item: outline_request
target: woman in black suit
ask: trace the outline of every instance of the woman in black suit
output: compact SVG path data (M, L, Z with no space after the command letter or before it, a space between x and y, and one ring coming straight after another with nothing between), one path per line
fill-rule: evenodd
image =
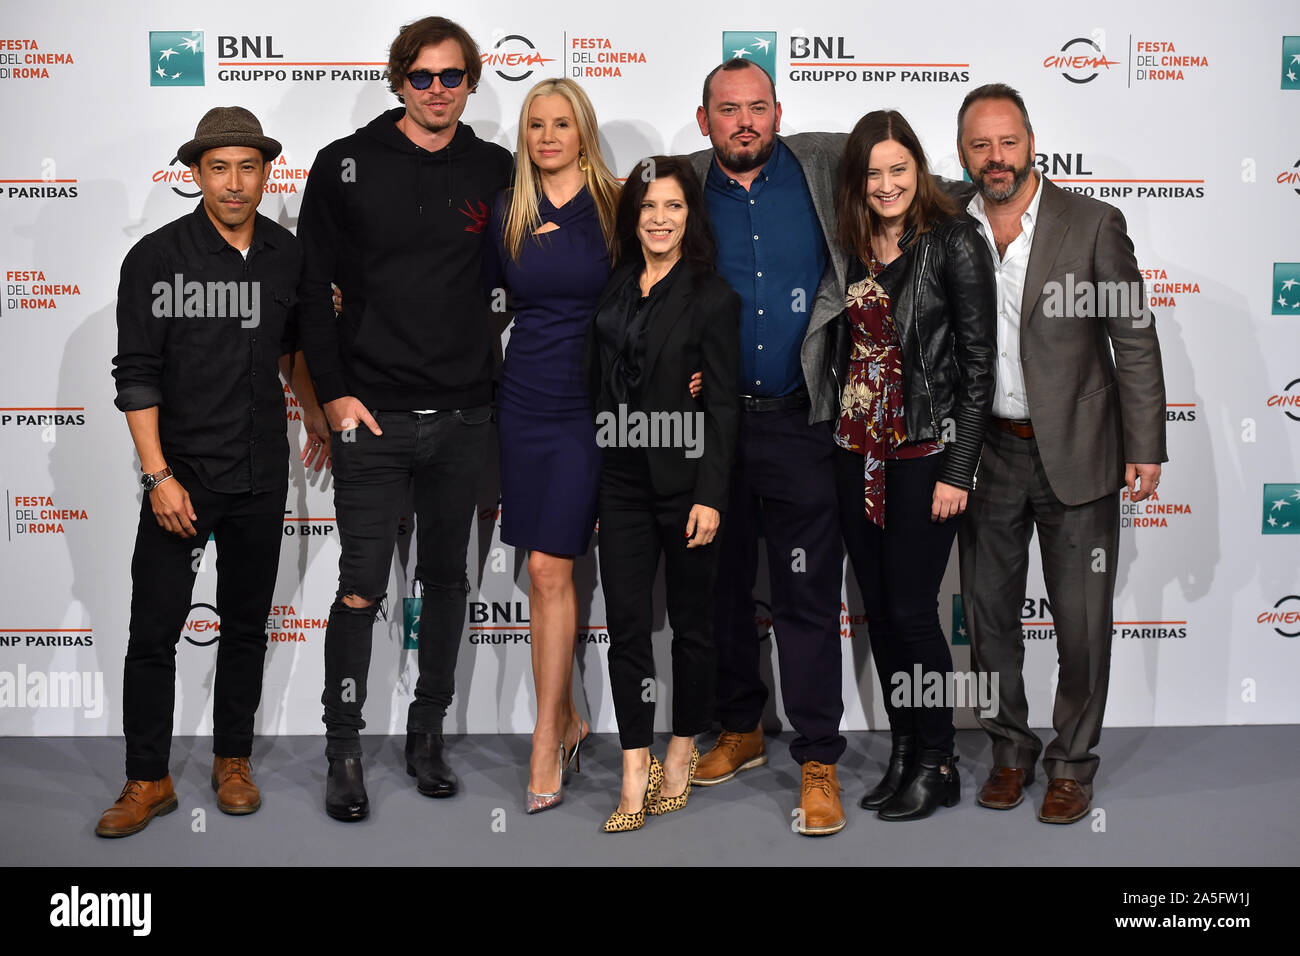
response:
M713 542L725 507L738 424L739 296L713 271L714 245L698 180L686 158L657 156L641 161L626 181L615 220L622 261L602 293L588 337L588 374L603 462L599 499L599 558L610 641L608 663L623 756L622 799L604 827L608 833L641 828L645 815L668 813L685 805L698 756L693 737L704 730L712 702L715 663L712 636L712 593L717 554ZM651 642L653 586L661 553L666 561L667 612L673 632L673 735L663 765L650 753L655 703L654 665ZM697 369L713 384L700 398L691 398L688 381Z

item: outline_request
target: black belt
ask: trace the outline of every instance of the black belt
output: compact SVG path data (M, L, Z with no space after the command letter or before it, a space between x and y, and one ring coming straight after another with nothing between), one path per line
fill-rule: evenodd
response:
M774 397L767 397L744 395L740 396L745 411L764 412L799 408L810 406L810 398L806 387L801 387L797 390L784 396Z

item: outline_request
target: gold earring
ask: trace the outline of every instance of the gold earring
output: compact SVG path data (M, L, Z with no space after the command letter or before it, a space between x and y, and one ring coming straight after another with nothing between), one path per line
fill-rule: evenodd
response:
M578 163L579 169L585 173L590 170L590 163L585 152L580 152Z

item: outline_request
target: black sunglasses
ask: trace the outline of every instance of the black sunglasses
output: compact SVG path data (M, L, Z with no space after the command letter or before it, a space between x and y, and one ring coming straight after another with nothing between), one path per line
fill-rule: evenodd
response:
M459 86L465 77L467 71L459 69L449 68L437 73L426 70L417 70L407 73L406 77L413 89L424 91L431 87L434 77L438 78L444 88L453 89Z

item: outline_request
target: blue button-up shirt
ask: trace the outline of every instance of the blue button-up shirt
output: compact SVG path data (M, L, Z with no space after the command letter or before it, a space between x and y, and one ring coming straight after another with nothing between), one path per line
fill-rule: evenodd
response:
M747 190L721 170L716 161L711 163L705 186L706 199L718 241L717 271L742 297L740 394L777 397L791 393L805 384L799 355L816 292L828 259L826 243L803 172L792 152L778 140L772 155Z

